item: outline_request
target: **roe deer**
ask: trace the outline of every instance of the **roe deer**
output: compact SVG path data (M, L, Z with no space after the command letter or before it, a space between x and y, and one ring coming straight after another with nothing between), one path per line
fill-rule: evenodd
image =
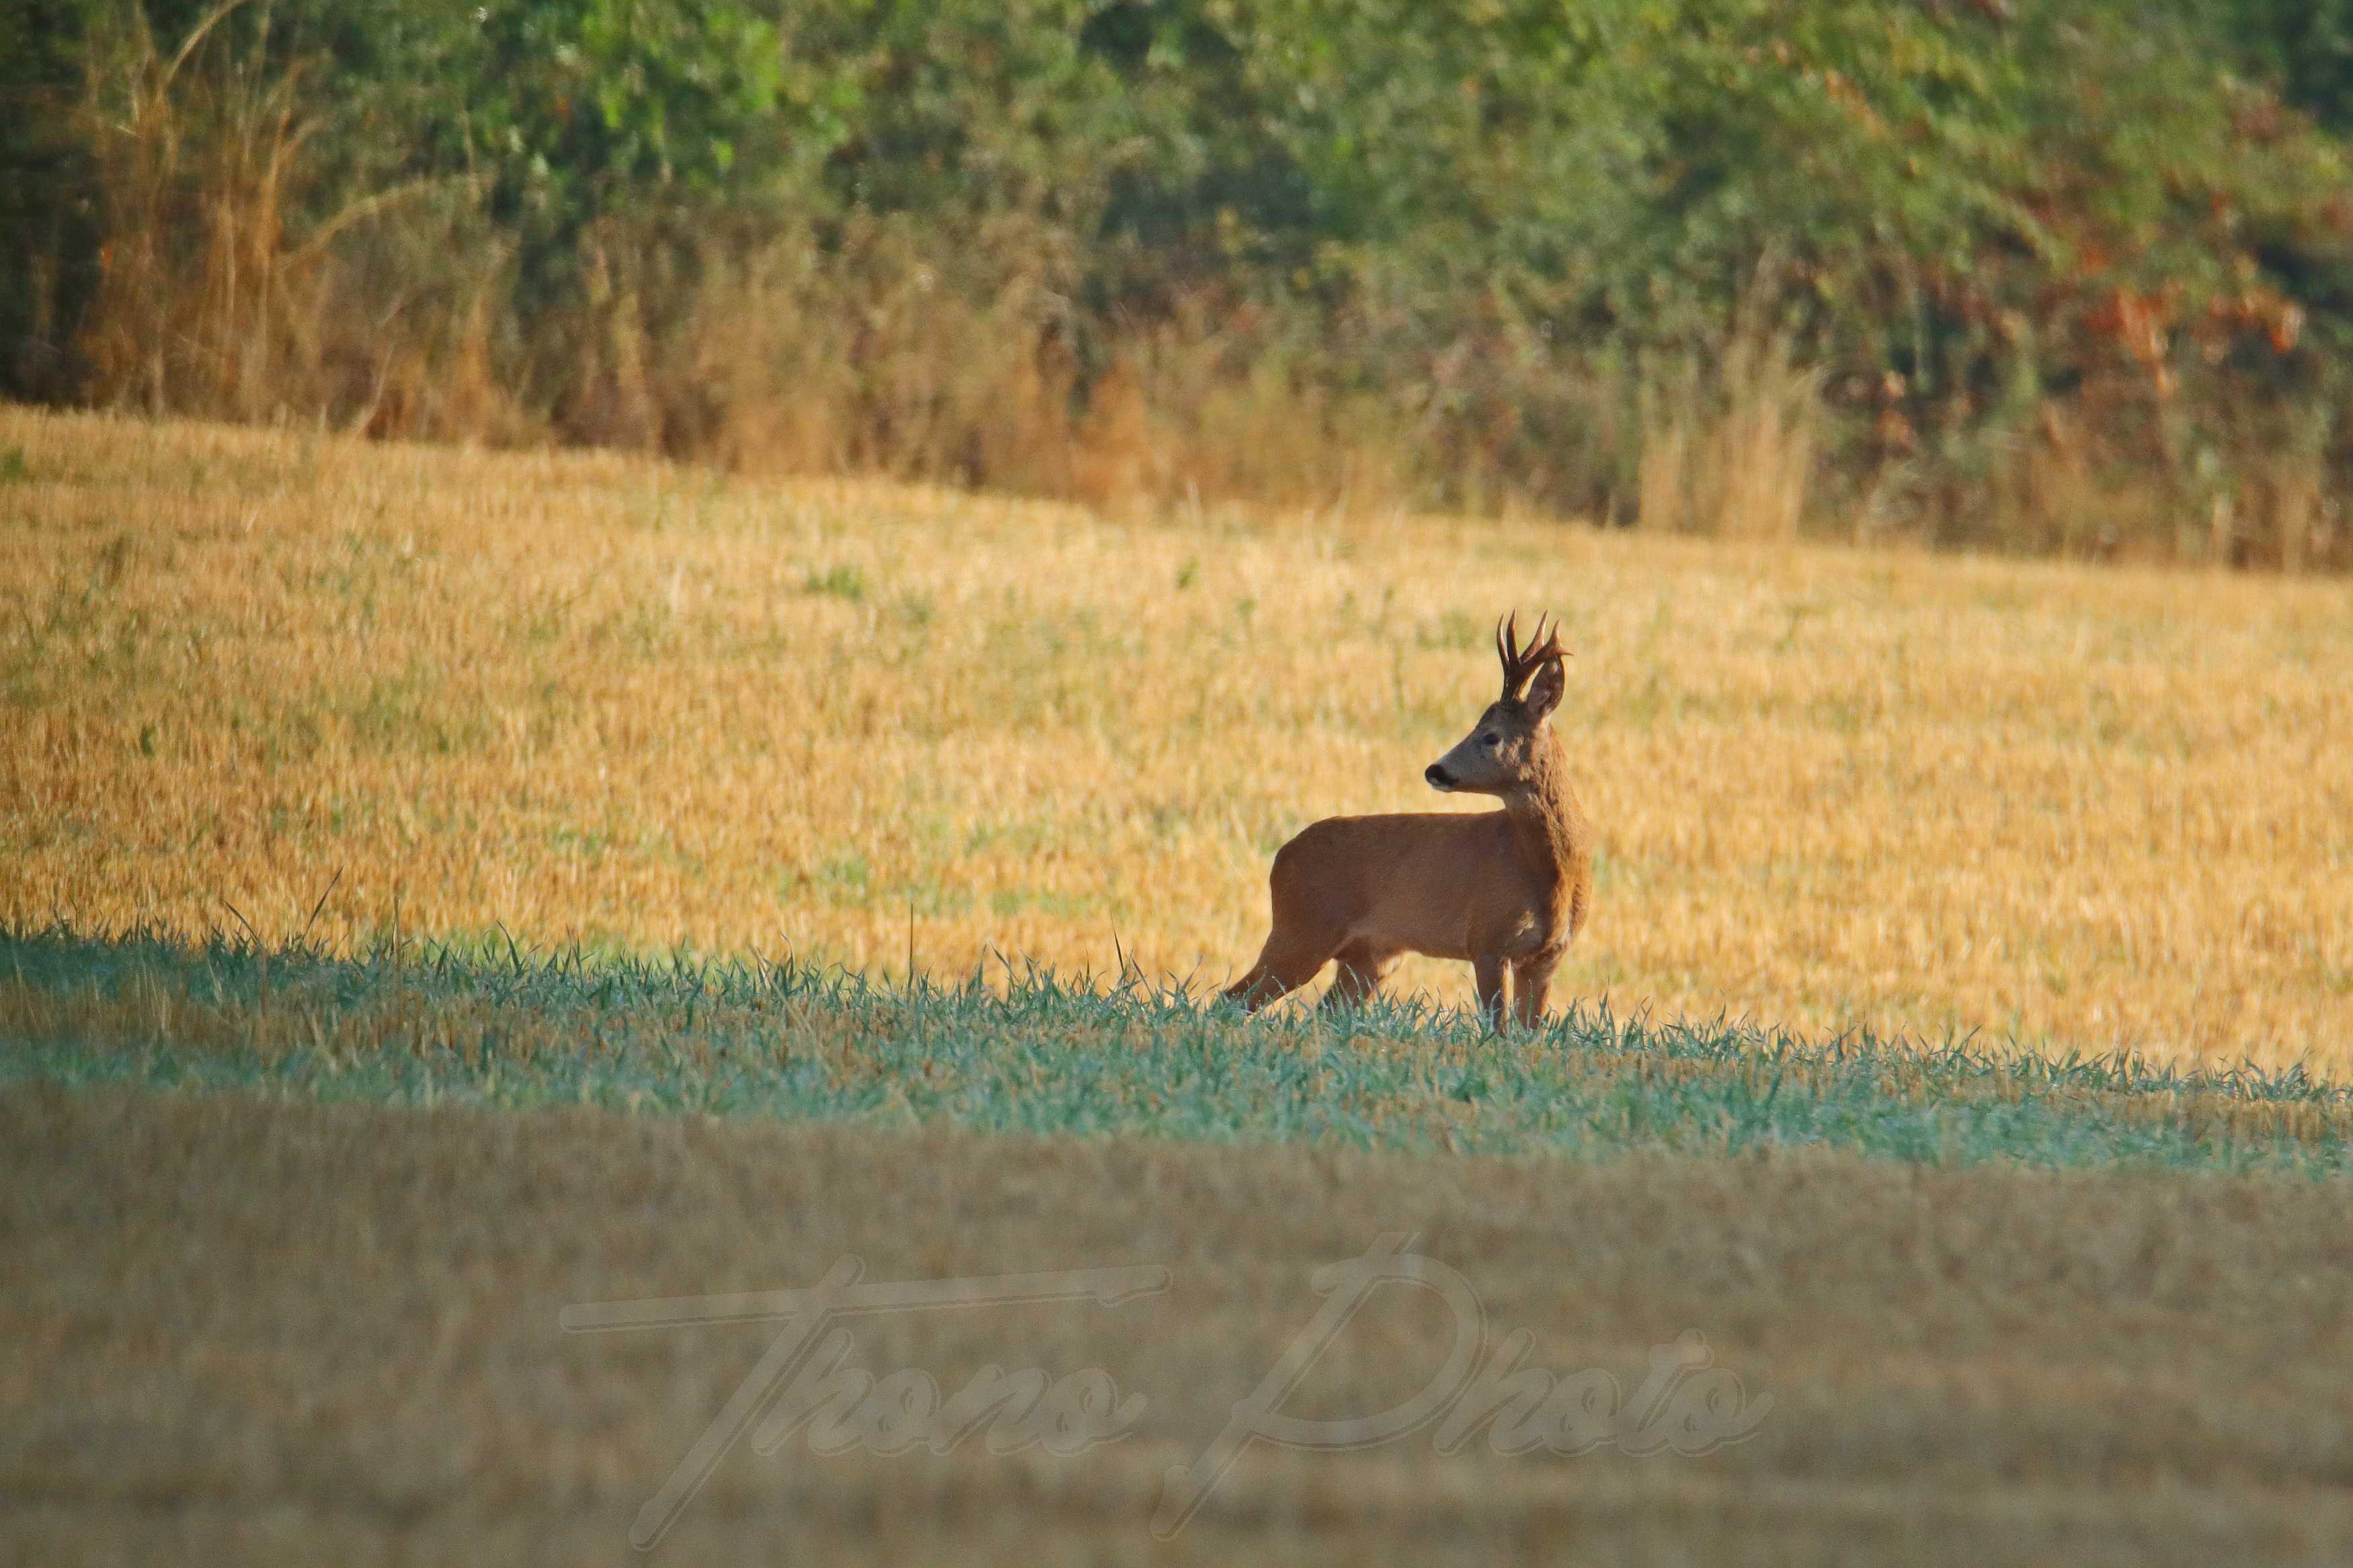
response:
M1503 666L1502 693L1461 742L1424 772L1434 789L1500 796L1502 810L1473 815L1411 814L1330 817L1308 826L1276 852L1271 875L1272 929L1254 965L1225 993L1253 1012L1312 980L1330 959L1340 966L1324 1005L1349 1007L1370 996L1407 952L1472 963L1479 1003L1492 1028L1503 1026L1504 969L1511 968L1516 1019L1532 1027L1543 1017L1551 974L1587 919L1591 897L1591 833L1568 781L1566 752L1549 721L1564 693L1566 652L1542 618L1526 647L1518 643L1515 616L1496 626L1496 648Z

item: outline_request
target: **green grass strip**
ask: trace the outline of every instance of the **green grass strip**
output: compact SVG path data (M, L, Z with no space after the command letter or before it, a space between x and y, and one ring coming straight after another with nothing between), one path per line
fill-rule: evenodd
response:
M1345 1017L1290 1013L1248 1020L1229 1005L1129 976L1106 983L1010 965L959 982L890 985L791 962L527 952L503 941L349 956L216 939L193 946L133 933L106 940L54 930L0 931L0 1079L248 1091L407 1104L459 1103L512 1109L580 1103L642 1112L923 1123L1025 1134L1295 1142L1366 1149L1593 1158L1639 1149L1737 1155L1765 1148L1820 1145L1905 1161L2343 1173L2353 1143L2353 1094L2299 1071L2185 1070L2121 1056L2050 1058L1958 1039L1930 1045L1854 1033L1812 1041L1738 1020L1661 1019L1577 1006L1536 1035L1491 1036L1464 1013L1384 1004Z

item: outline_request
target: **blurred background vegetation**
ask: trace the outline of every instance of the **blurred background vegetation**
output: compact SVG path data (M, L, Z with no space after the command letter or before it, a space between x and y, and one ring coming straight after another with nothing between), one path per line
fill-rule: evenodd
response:
M2211 560L2297 571L2353 564L2353 531L2334 500L2353 468L2353 0L16 0L0 12L0 391L22 398L491 442L596 442L774 471L867 470L1131 505L1208 500L1535 510L1687 531L1896 537L2007 550Z

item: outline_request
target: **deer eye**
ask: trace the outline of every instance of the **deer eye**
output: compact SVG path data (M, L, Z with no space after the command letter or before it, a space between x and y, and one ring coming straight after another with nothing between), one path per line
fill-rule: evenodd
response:
M1491 731L1482 734L1480 738L1480 743L1483 746L1491 749L1497 745L1500 736L1495 732Z

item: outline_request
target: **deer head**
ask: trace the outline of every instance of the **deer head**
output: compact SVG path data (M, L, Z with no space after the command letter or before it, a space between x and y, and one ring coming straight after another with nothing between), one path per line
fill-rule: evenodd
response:
M1529 642L1525 647L1516 637L1516 614L1498 624L1494 641L1503 670L1502 696L1486 709L1468 736L1425 771L1425 779L1439 791L1509 795L1535 783L1545 749L1553 742L1546 724L1564 693L1566 651L1559 643L1556 626L1541 617Z

